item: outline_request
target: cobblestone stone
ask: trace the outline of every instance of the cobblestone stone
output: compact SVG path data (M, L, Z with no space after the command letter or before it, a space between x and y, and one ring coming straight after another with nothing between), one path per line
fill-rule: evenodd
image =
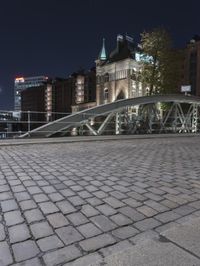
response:
M65 200L63 201L57 202L56 204L63 214L66 214L71 213L76 211L76 210L73 206L72 204Z
M22 223L24 220L22 216L20 211L12 211L4 213L4 218L6 222L6 225L9 226L10 226Z
M8 229L9 233L10 243L12 243L12 244L17 242L21 242L30 238L30 234L28 228L26 224L19 224L21 225L16 225L11 227Z
M149 200L143 203L146 203L144 204L154 209L159 212L164 212L170 209L165 206L157 202L152 200Z
M81 253L78 248L73 245L59 249L55 250L57 251L50 252L44 255L43 258L43 259L46 264L46 265L51 266L59 265L59 264L67 262L77 258L81 256Z
M36 223L30 226L30 228L32 232L33 235L36 239L48 236L53 234L53 230L52 229L48 224L47 222L39 222L41 223Z
M99 210L98 212L96 209L89 205L83 205L81 209L81 211L85 216L90 217L95 216L95 215L99 214Z
M4 193L0 193L0 201L9 200L7 199L12 199L13 197L11 192L2 192Z
M97 235L101 233L102 231L97 228L96 226L91 223L87 223L87 224L82 225L78 227L77 228L80 233L86 238L92 237Z
M47 214L51 214L59 211L59 210L54 203L50 202L42 202L44 203L39 203L39 205L42 211L45 215ZM59 204L58 202L57 204Z
M119 213L120 212L126 216L130 218L134 221L138 221L144 219L145 217L144 215L137 211L133 208L127 207L123 207L119 209Z
M26 200L28 201L23 201L19 203L21 208L22 208L23 211L32 209L37 208L37 207L36 203L32 200Z
M24 212L24 215L28 223L30 223L43 220L44 218L45 220L45 218L42 213L39 209L35 209L31 210L28 210Z
M48 215L47 218L49 222L53 228L57 228L65 226L69 224L68 220L66 218L63 214L59 213L55 213L55 214Z
M190 206L186 206L188 205L184 206L181 206L175 209L173 209L173 211L181 215L187 215L195 211L195 208L194 208Z
M115 228L116 228L116 226L110 219L103 215L99 215L99 216L92 217L90 220L104 232L106 232L111 230Z
M90 197L92 198L88 198L86 199L87 203L91 204L90 205L95 207L99 205L103 204L103 201L98 198L94 197Z
M50 199L54 202L60 201L64 199L64 197L59 193L52 193L48 195Z
M105 247L112 244L116 242L116 241L113 237L108 234L104 234L91 238L87 239L80 242L80 246L81 246L83 250L88 251L94 251L103 247Z
M113 208L106 204L102 204L102 205L96 207L100 212L107 216L109 216L115 214L117 211Z
M29 200L31 198L29 194L30 193L24 192L17 192L19 193L14 193L14 195L18 202L25 200Z
M153 218L147 218L147 219L134 223L134 227L135 227L141 231L146 231L154 228L159 226L160 225L162 224Z
M2 202L1 203L1 207L3 212L9 212L7 211L17 210L19 208L15 200L11 199L12 200L6 200Z
M38 258L34 258L34 259L27 260L20 263L14 264L11 265L13 266L42 266L42 264Z
M58 235L66 245L71 244L78 241L82 240L83 238L79 232L74 228L71 226L66 226L68 227L63 227L56 230L56 232Z
M71 221L71 223L75 226L76 226L87 223L88 222L90 221L81 213L79 212L76 213L70 214L66 217Z
M158 212L155 210L147 206L140 206L142 207L138 207L137 210L143 214L148 217L151 217L157 214Z
M125 204L117 199L113 197L109 197L104 199L103 200L112 207L114 208L118 208L124 206Z
M32 258L36 256L39 252L39 250L37 246L34 241L30 240L15 244L12 247L15 259L18 262Z
M11 264L13 261L12 256L10 252L8 244L5 242L0 242L0 265L5 266Z
M45 202L49 200L49 198L44 194L36 194L38 195L33 195L34 200L38 203L41 202Z
M0 224L0 241L3 241L5 238L5 232L3 224Z
M119 214L112 215L114 216L110 216L110 219L116 223L117 225L122 226L133 223L133 221L127 217L123 215L118 213Z
M53 236L46 237L39 240L37 242L38 245L41 250L42 251L46 251L59 248L63 247L64 245L61 241L56 235L51 235Z
M42 193L42 191L39 187L35 186L30 186L32 187L27 187L27 189L31 195Z

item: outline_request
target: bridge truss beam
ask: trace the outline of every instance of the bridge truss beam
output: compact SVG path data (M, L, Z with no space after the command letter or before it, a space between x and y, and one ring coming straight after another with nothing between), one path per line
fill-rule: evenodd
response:
M153 133L180 132L178 133L187 132L192 132L194 133L199 131L200 102L200 98L192 96L178 95L152 95L154 96L149 96L125 99L91 108L59 119L42 126L23 135L20 137L46 137L70 134L72 131L78 134L102 135L103 134L128 134ZM166 104L165 108L162 107Z
M199 115L200 108L198 104L191 104L185 108L178 102L172 102L168 109L163 112L160 106L160 103L153 104L137 105L137 111L133 112L131 106L123 108L117 112L115 111L110 113L99 122L100 126L95 125L96 129L89 124L89 119L84 121L81 125L82 127L85 125L89 131L91 135L98 135L107 134L109 130L111 134L134 134L145 133L149 134L154 133L165 133L169 132L174 133L195 133L198 131ZM115 124L115 129L106 130L109 128L110 124Z

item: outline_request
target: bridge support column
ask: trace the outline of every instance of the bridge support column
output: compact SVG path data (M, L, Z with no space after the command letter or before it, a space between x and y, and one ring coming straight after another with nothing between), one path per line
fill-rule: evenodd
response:
M115 128L115 134L117 135L121 134L121 122L122 124L121 117L121 113L116 113L116 117Z
M192 132L195 133L197 132L198 116L198 108L197 104L193 104L193 108L192 123Z

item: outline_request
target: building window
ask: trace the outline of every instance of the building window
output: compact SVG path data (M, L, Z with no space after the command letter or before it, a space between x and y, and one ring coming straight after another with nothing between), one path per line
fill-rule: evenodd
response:
M107 103L108 101L108 95L109 97L108 92L108 88L105 88L104 91L104 103Z
M117 71L116 74L116 78L117 80L122 79L123 79L127 78L128 74L128 71L126 70L119 70L121 71Z
M104 77L104 82L109 82L109 74L107 72Z
M100 82L100 76L97 76L97 84L101 83Z

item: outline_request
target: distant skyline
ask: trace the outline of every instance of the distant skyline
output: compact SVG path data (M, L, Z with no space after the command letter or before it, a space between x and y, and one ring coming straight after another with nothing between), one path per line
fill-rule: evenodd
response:
M184 47L194 34L200 34L200 18L199 14L200 4L195 0L190 0L185 3L177 0L160 1L160 0L145 1L123 0L125 1L107 0L17 0L1 0L0 31L1 40L0 45L0 110L9 110L13 109L14 103L14 78L18 76L36 76L43 75L51 77L66 77L73 72L78 70L80 67L88 69L95 65L94 62L98 55L102 45L102 39L105 38L105 44L108 52L115 47L116 39L117 34L127 34L133 37L137 43L140 38L140 33L146 30L150 30L156 27L163 26L171 33L175 47Z

